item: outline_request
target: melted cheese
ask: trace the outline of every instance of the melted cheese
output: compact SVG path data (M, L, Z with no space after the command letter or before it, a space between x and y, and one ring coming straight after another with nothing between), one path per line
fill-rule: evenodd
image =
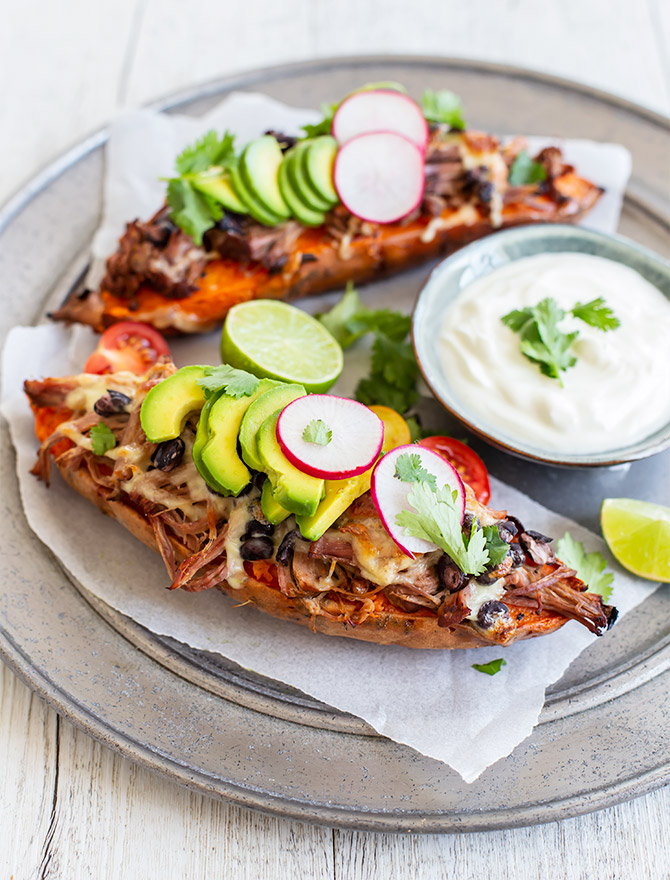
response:
M95 404L99 398L105 395L110 388L120 392L131 398L135 396L141 380L135 374L125 371L114 373L113 379L110 375L81 374L78 378L79 385L67 394L64 403L67 408L74 411L93 411Z
M472 579L464 589L465 593L464 598L466 603L471 610L471 612L466 619L475 621L480 609L486 602L498 600L504 595L504 579L500 578L489 585L481 584Z
M245 532L249 518L248 504L238 502L233 508L228 521L228 530L224 546L227 560L227 568L226 579L231 588L238 589L243 586L246 575L244 568L244 562L240 554L241 538Z
M471 204L464 204L454 211L450 211L447 215L439 215L431 219L427 225L421 236L422 243L429 243L433 241L438 231L461 225L474 225L479 219L479 214L476 207Z

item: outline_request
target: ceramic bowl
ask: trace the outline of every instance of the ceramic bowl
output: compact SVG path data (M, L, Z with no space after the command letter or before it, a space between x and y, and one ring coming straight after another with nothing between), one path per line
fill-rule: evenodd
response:
M509 437L469 410L457 397L440 361L436 328L440 327L446 310L463 289L477 279L513 261L530 256L555 252L576 252L594 255L616 261L634 269L657 288L670 300L670 264L651 251L625 238L596 232L585 228L567 225L521 227L503 231L468 245L443 261L435 268L420 292L413 316L412 333L415 352L423 377L438 401L470 430L492 445L523 458L554 465L595 467L619 464L647 457L670 446L670 422L642 440L619 448L595 453L558 453ZM660 389L661 393L670 394L670 376L667 389Z

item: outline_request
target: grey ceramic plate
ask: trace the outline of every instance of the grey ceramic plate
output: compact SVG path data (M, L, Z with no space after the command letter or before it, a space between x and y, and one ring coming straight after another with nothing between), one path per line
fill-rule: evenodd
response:
M613 236L570 225L557 224L545 226L530 226L506 230L472 243L444 260L434 269L419 295L413 316L412 331L415 352L424 378L433 393L446 409L480 437L501 449L531 460L566 466L611 466L648 457L670 447L670 422L640 441L605 452L585 454L551 452L497 431L479 415L469 411L450 382L439 355L437 328L441 326L446 311L464 289L476 280L516 260L543 253L561 253L572 252L590 254L620 263L633 269L657 288L670 300L670 264L646 248L619 236ZM664 392L670 393L670 385Z
M22 513L7 430L3 423L0 468L3 528L0 540L4 576L0 585L0 651L7 662L41 695L67 717L107 745L184 785L251 807L316 822L369 829L419 832L468 830L529 824L586 812L642 793L670 780L670 590L663 588L578 660L551 690L538 727L513 753L468 786L446 766L378 736L361 722L227 663L147 632L78 589L28 528ZM461 93L473 128L591 138L624 143L634 155L634 176L626 200L620 231L657 251L668 252L669 124L649 112L571 84L496 66L422 58L354 58L306 63L225 79L165 103L196 115L231 88L257 88L297 106L317 106L323 98L344 94L363 81L402 80L415 96L427 85ZM81 144L32 181L0 214L1 331L39 319L47 302L61 295L80 279L100 209L103 132ZM637 496L669 504L669 453L617 469L567 472L527 463L479 445L494 474L590 527L596 527L599 501L605 495ZM428 272L425 267L372 287L367 295L378 301L411 304ZM449 431L438 405L434 427Z

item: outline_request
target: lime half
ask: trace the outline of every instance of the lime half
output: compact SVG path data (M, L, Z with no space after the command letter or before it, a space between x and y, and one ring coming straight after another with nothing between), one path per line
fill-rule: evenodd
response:
M310 392L324 392L330 388L341 373L343 365L342 349L330 333L315 319L296 307L273 300L254 300L236 305L228 312L223 329L221 344L222 361L237 368L249 371L260 377L270 378L303 385Z
M670 582L670 508L660 505L633 499L605 499L601 508L601 527L603 535L617 561L628 570L644 578L656 581Z

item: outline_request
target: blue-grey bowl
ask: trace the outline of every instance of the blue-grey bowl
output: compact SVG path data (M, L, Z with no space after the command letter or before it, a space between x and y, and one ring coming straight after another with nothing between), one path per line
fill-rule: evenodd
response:
M579 252L603 257L631 267L656 287L670 300L670 264L648 249L622 237L600 233L580 227L555 225L521 227L500 232L470 244L444 260L434 269L419 295L413 316L412 331L414 349L423 377L438 401L468 428L487 442L514 455L548 464L570 466L609 466L648 457L670 446L670 423L638 442L605 452L583 454L559 453L521 442L498 432L480 416L470 412L458 400L442 367L438 352L438 333L445 311L463 289L477 279L515 260L538 254L557 252ZM670 394L670 376L664 393Z

